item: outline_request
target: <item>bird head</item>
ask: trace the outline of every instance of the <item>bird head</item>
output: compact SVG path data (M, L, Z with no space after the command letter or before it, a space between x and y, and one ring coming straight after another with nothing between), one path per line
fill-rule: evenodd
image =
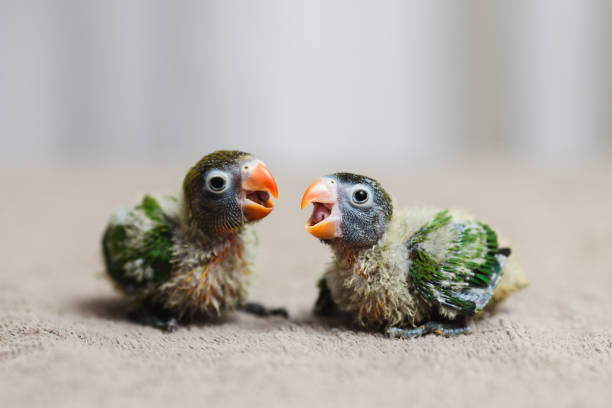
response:
M393 208L390 197L377 181L368 177L349 173L337 173L321 178L312 183L305 192L301 204L302 209L312 202L313 211L305 227L308 232L327 243L342 243L356 248L363 247L369 247L377 243L384 233L391 217Z
M278 199L278 191L276 183L271 173L263 163L247 153L236 151L217 151L203 157L196 165L192 167L185 177L183 185L185 203L188 219L204 232L229 233L239 230L244 224L257 221L268 215L275 208L271 196Z

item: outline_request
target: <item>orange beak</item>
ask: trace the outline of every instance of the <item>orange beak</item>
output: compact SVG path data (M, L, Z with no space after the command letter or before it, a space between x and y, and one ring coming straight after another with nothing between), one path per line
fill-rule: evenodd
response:
M244 165L242 170L243 174L242 188L245 196L243 207L243 211L245 218L249 221L256 221L261 219L268 215L274 208L274 203L270 197L270 195L278 200L278 188L273 176L267 167L262 162L250 162Z
M336 183L332 180L327 178L323 178L316 181L309 186L305 192L301 202L301 208L304 209L308 204L313 203L313 212L305 227L308 232L317 238L324 240L341 237L342 236L341 227L341 216L337 207Z

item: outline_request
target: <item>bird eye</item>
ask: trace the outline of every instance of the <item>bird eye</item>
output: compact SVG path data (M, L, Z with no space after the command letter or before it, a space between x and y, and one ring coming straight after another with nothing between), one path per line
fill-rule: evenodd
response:
M353 202L356 204L364 204L368 199L369 195L367 191L363 189L359 189L353 192Z
M210 185L213 190L217 191L223 189L223 188L225 185L225 180L221 177L214 177L210 179Z
M219 171L214 171L207 177L207 188L211 191L216 193L220 193L226 190L228 185L227 176L223 173Z

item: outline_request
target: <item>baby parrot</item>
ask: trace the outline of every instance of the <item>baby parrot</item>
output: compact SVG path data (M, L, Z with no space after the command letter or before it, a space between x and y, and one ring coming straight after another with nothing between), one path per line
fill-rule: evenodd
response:
M306 225L307 231L331 247L334 259L319 282L319 295L315 305L315 314L330 315L338 312L349 313L361 326L375 330L381 330L391 337L411 338L431 333L449 336L473 332L472 319L501 301L510 293L527 285L521 270L510 256L512 250L501 243L496 233L487 225L462 212L429 208L394 211L391 198L378 182L368 177L347 173L336 173L319 179L309 186L302 199L301 208L313 203L313 212Z
M274 314L287 315L283 308L269 310L255 303L246 303L249 276L253 269L253 261L257 238L251 224L267 216L275 208L271 196L278 198L277 184L265 164L246 153L237 151L218 151L203 157L185 176L181 193L176 195L145 195L139 205L120 208L112 217L103 236L103 253L108 274L117 287L131 298L137 307L130 315L140 322L171 331L178 327L178 321L219 316L226 311L239 307L261 315Z

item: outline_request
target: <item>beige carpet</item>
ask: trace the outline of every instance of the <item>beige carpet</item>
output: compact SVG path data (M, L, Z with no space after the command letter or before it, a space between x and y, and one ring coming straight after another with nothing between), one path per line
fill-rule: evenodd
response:
M301 193L313 178L329 170L321 167L294 176L267 162L276 173L281 193L277 211L258 226L260 250L251 299L288 307L292 319L261 319L237 313L222 324L190 326L170 335L124 320L125 304L102 277L99 237L113 206L134 200L137 192L176 190L184 169L121 168L106 172L99 169L55 167L33 171L2 170L0 181L0 241L2 268L0 275L0 407L35 406L89 407L108 406L263 406L438 406L610 406L612 397L612 165L597 165L587 169L554 171L509 164L501 168L484 163L430 170L413 168L373 169L368 173L380 179L400 204L428 203L469 209L510 237L533 285L510 299L497 314L478 324L475 335L449 339L431 336L410 341L390 340L378 334L353 331L337 322L319 322L309 314L316 295L315 282L330 253L301 228L307 214L297 210Z

